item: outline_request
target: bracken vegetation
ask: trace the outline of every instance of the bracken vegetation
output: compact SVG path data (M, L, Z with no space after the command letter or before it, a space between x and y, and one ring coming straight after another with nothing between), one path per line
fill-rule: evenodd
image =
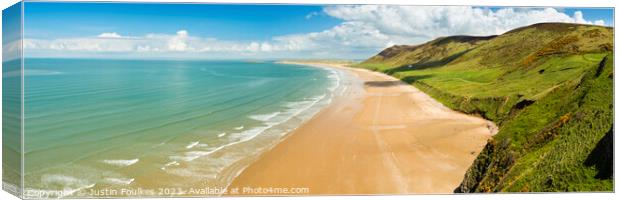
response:
M488 143L464 176L463 182L454 192L538 192L561 191L613 191L613 29L608 27L560 23L543 23L515 29L499 36L480 37L458 36L441 38L416 46L394 46L367 60L353 66L384 72L412 84L452 109L484 117L497 123L501 129Z

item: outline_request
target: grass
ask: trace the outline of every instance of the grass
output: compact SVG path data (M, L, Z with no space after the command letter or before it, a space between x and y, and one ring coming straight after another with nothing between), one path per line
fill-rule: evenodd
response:
M486 38L475 42L459 40L436 40L417 46L401 46L393 49L389 48L375 57L354 66L383 72L410 83L450 108L471 114L479 115L495 122L500 126L499 132L489 142L465 175L462 184L454 191L461 192L500 192L597 191L612 191L614 182L606 174L613 174L608 159L613 142L610 136L613 123L613 30L607 27L554 23L546 23L520 28L499 36Z
M398 45L388 48L356 66L376 71L384 71L393 70L402 71L411 68L419 69L424 68L431 68L441 66L455 60L459 57L472 49L473 47L484 43L488 40L493 38L494 36L483 37L463 36L453 36L449 37L444 37L433 40L421 45L416 46Z
M581 74L588 68L584 66L591 66L599 62L606 54L604 53L595 53L597 54L574 55L567 57L553 57L549 59L541 65L529 70L519 71L512 72L502 68L482 68L477 70L453 68L441 68L422 70L415 70L396 73L393 76L403 79L411 77L408 82L420 81L433 86L441 90L454 92L453 94L470 97L507 96L518 94L526 97L532 97L552 87Z
M613 188L613 181L610 176L604 177L595 177L599 171L594 164L589 166L585 164L587 159L602 156L591 153L603 137L612 130L613 116L613 97L610 93L613 88L613 82L610 76L613 71L613 58L609 57L610 59L599 76L595 76L595 68L588 72L582 81L549 95L531 107L553 112L542 118L551 121L558 121L558 116L571 116L568 120L560 124L556 123L554 128L539 132L528 132L516 129L528 125L529 120L514 120L497 139L504 138L513 139L515 135L522 136L514 140L513 145L517 147L527 147L521 150L524 154L522 159L517 160L516 165L504 176L504 184L499 186L504 191L521 191L525 188L529 191L608 191ZM529 117L540 117L540 110L528 110ZM546 139L552 142L545 142L545 134L549 135ZM574 85L579 85L575 89Z

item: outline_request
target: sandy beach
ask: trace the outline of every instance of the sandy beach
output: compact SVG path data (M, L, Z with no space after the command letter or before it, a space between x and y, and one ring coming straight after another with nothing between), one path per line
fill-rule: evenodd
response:
M333 99L332 103L304 124L291 133L272 149L264 153L259 159L244 170L230 185L228 189L241 188L308 188L310 194L390 194L451 193L460 183L466 171L496 129L494 124L484 119L452 111L417 89L390 76L376 72L345 67L341 64L305 62L299 64L310 65L318 67L329 67L346 72L350 77L342 81L344 90ZM262 195L303 195L309 193L298 194L292 193L266 194ZM241 195L261 195L253 193L241 193Z

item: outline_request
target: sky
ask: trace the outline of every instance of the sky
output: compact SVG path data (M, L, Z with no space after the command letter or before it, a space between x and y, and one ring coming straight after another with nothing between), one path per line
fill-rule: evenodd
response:
M20 33L21 26L21 4L15 4L7 8L2 11L3 15L2 22L2 31L3 29L2 38L3 47L2 56L2 60L3 62L21 57L21 31ZM6 17L10 15L12 17ZM4 71L7 68L3 68Z
M24 44L26 57L71 57L161 59L257 59L314 58L362 59L372 56L387 47L397 44L419 44L441 36L458 35L489 35L500 34L515 28L541 22L565 22L613 26L613 9L595 8L562 8L441 6L354 5L236 5L214 4L160 4L138 3L69 3L25 2Z

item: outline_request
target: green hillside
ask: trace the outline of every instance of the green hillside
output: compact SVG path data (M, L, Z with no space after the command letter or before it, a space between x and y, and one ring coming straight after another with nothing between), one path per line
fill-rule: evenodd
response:
M416 46L393 46L365 61L353 66L384 72L412 84L452 109L481 116L496 122L500 128L499 132L491 139L464 176L464 181L454 192L512 192L583 191L613 191L613 29L608 27L560 23L542 23L516 29L498 36L480 37L458 36L441 38Z

